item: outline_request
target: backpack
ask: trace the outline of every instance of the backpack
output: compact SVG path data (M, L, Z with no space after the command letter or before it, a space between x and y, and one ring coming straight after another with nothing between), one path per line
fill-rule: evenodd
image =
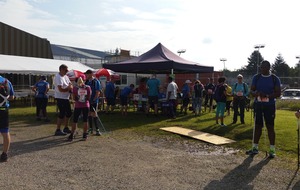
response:
M196 84L195 86L194 84L194 89L195 97L199 97L202 98L203 96L203 91L204 89L202 85L200 84Z
M0 107L5 107L7 102L7 100L9 96L9 89L8 80L6 78L0 77Z
M225 85L222 84L221 85L217 85L213 94L213 98L216 102L220 102L223 98L224 100L224 96L226 98L224 94L220 90L221 87Z

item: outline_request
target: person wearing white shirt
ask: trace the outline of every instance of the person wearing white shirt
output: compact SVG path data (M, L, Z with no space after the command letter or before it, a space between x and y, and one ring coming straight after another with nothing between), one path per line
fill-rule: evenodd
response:
M176 103L178 88L177 84L173 81L173 77L169 76L168 79L169 85L168 83L167 89L167 93L166 98L169 103L169 107L170 113L171 118L175 119L176 117Z
M54 80L55 90L55 98L57 102L57 106L59 110L59 112L57 120L57 128L55 132L55 136L61 136L66 135L66 134L71 132L69 128L68 127L68 121L72 114L71 107L69 100L70 96L70 92L72 92L73 86L69 78L66 74L68 72L68 68L67 65L62 64L59 68L59 73L57 73ZM61 125L64 120L66 118L65 127L62 132L61 130Z

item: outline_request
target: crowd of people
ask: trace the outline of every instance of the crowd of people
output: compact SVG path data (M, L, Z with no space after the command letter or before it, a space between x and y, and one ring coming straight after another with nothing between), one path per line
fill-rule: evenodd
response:
M267 61L262 61L260 66L261 72L253 77L250 89L243 79L241 73L237 77L237 81L233 86L227 85L225 77L219 77L216 85L211 77L208 80L206 85L202 84L200 80L186 80L180 91L172 75L167 78L168 83L164 92L162 92L161 83L154 74L148 81L143 79L137 88L132 84L124 88L119 94L122 115L127 116L128 101L134 93L138 93L148 98L145 111L147 117L151 107L154 111L154 115L158 117L158 108L159 100L163 97L167 109L167 113L170 118L175 119L178 113L176 113L179 97L182 101L182 106L180 112L187 115L190 103L192 112L197 116L206 111L212 112L214 102L216 102L215 113L216 124L226 127L224 123L225 111L229 117L232 104L233 112L232 124L236 123L239 117L241 124L245 124L244 114L246 101L250 94L255 98L254 105L255 125L253 129L253 139L252 148L245 153L253 156L258 153L258 146L263 126L267 127L270 146L269 156L275 158L275 132L274 127L275 109L275 99L280 96L280 79L275 75L270 73L270 63ZM100 94L105 93L106 103L105 113L108 114L114 111L116 103L116 90L114 78L112 78L106 82L104 91L99 80L93 76L93 70L87 70L83 76L77 77L75 81L71 81L67 75L68 69L67 65L62 64L59 68L54 80L55 90L55 99L57 104L58 112L56 125L55 136L63 136L69 134L67 140L71 142L76 134L77 124L81 116L83 123L83 132L82 139L86 140L89 134L93 134L94 129L97 136L101 135L98 124L98 107ZM14 92L12 84L5 78L0 76L0 132L3 137L3 151L0 157L0 161L7 161L7 154L10 143L8 116L9 100L14 100ZM32 88L36 95L36 120L50 121L47 115L47 93L49 89L49 84L44 76L41 76L39 80ZM69 120L73 114L72 127L70 131L69 126ZM71 102L75 102L72 110Z

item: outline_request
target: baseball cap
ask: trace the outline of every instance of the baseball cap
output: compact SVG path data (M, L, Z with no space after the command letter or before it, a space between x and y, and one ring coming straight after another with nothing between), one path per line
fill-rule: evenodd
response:
M185 83L193 83L189 80L186 80Z
M238 74L237 78L243 78L243 75L239 74Z
M83 74L92 74L93 72L93 71L89 69Z

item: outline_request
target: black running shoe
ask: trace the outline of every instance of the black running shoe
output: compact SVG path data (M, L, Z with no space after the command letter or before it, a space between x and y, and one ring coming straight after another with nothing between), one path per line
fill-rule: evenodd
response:
M67 135L67 134L63 132L59 129L56 130L54 135L57 136L63 136Z
M255 155L259 153L258 149L254 147L253 148L247 151L246 152L247 155Z
M67 127L66 126L63 130L64 133L70 134L71 132L71 130Z
M88 137L88 133L83 133L83 137L82 140L86 141Z
M3 152L0 157L0 162L7 162L8 158L7 153L5 153Z
M68 138L67 140L69 141L73 141L74 137L74 135L75 134L71 133Z

